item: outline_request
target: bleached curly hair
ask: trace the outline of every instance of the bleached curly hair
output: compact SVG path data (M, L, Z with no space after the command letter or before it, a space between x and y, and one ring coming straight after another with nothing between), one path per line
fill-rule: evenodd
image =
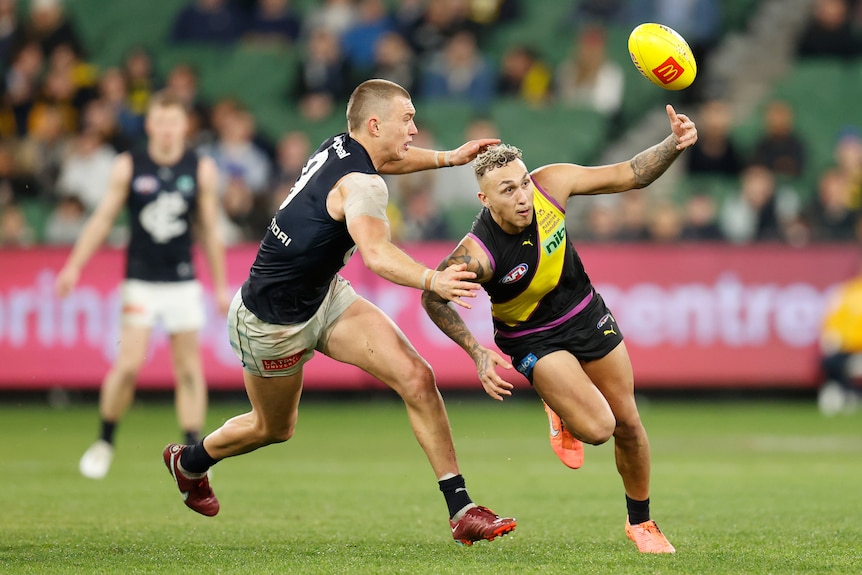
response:
M507 144L500 144L490 146L483 152L476 157L474 164L474 171L477 179L495 168L502 167L515 160L522 158L522 151L517 147Z

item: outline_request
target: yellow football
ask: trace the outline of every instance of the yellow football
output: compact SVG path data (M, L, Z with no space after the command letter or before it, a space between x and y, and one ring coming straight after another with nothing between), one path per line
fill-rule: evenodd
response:
M632 61L641 74L655 85L668 90L681 90L690 86L696 77L697 67L694 56L688 44L682 36L669 27L655 23L646 23L636 26L629 36L628 47Z

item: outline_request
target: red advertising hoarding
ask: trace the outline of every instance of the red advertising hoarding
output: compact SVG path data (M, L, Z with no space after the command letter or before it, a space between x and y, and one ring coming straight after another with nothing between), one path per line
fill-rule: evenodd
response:
M581 247L579 251L592 280L613 311L626 338L639 388L756 387L807 387L815 385L817 374L816 344L826 294L838 282L850 276L858 262L858 248L851 246L792 249L780 246L678 246L622 245ZM116 351L118 332L118 287L124 263L123 251L103 250L90 261L76 290L64 301L54 297L53 282L69 251L56 249L0 250L0 389L97 388ZM433 366L441 388L480 388L471 359L435 327L419 305L420 292L386 282L364 268L360 257L356 255L343 272L359 293L378 305L399 325L418 350ZM207 293L208 323L201 336L207 380L212 390L242 389L241 368L230 347L224 318L217 314ZM306 389L361 389L382 385L352 366L342 365L318 354L306 367ZM173 386L167 337L157 329L138 387L158 390ZM462 316L484 345L493 345L487 297L482 293L470 311L462 310ZM229 282L234 290L243 282L257 246L242 246L228 250ZM422 244L405 248L415 259L433 267L452 249L452 244ZM527 383L514 371L507 378L521 386ZM199 257L202 280L207 284L205 264Z

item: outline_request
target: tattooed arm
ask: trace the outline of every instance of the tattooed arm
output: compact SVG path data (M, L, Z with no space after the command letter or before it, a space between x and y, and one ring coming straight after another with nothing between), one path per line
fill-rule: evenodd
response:
M539 168L532 173L534 180L548 193L563 206L568 198L574 195L591 195L622 192L647 186L664 173L684 149L694 144L697 140L697 131L693 122L685 115L676 113L669 104L666 109L670 122L672 134L661 142L641 152L629 161L609 165L592 167L572 164L552 164Z
M486 392L494 399L502 401L505 395L511 395L512 384L502 379L495 370L497 365L510 370L511 364L494 351L483 346L478 342L457 311L438 295L426 290L422 295L422 305L428 315L438 327L443 332L469 354L476 364L478 376ZM476 273L476 282L483 283L489 280L493 273L489 257L471 237L465 237L455 250L438 266L438 271L454 265L466 265L466 270Z
M666 110L671 124L672 134L662 142L638 154L629 162L634 176L636 189L645 187L662 175L685 148L694 144L697 139L697 131L693 122L686 116L682 114L677 114L671 105L667 105Z
M677 141L675 135L669 135L665 140L636 155L629 163L634 177L634 183L633 188L642 188L648 186L662 175L682 152L677 146Z

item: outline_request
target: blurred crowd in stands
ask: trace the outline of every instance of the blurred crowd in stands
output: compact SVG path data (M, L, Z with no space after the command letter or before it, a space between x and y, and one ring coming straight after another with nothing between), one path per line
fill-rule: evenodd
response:
M527 0L324 0L296 5L290 0L183 0L164 43L254 47L301 52L297 74L282 102L310 120L343 115L345 99L357 82L370 77L385 77L406 86L416 100L420 132L415 145L435 147L435 125L421 125L422 103L435 100L469 102L477 112L463 133L463 140L500 133L486 110L495 98L514 98L539 107L553 102L596 110L612 119L620 112L626 82L645 81L607 55L607 28L647 21L665 22L689 39L705 75L710 54L722 39L720 0L582 0L570 2L571 50L555 63L527 41L493 45L494 34L527 15ZM190 145L218 162L226 242L258 241L272 213L289 190L316 143L300 130L289 130L274 140L263 136L255 117L239 98L209 101L201 95L199 70L180 61L162 77L157 74L152 51L132 45L115 67L96 67L62 0L0 0L0 66L4 83L0 113L0 246L72 243L105 190L113 157L144 142L142 118L151 93L164 87L181 95L194 115ZM730 103L692 88L681 105L699 124L699 142L682 160L690 180L718 178L731 183L730 193L719 194L692 185L673 197L653 198L649 189L626 193L614 202L594 201L572 236L579 241L614 242L728 241L733 242L777 241L799 246L818 241L862 241L862 116L850 119L834 140L834 164L816 175L816 190L800 189L799 177L808 167L810 144L795 131L793 107L778 99L767 104L763 131L751 152L737 149L731 136L734 125ZM392 232L400 242L460 238L468 229L454 225L450 212L479 209L470 166L390 178ZM862 0L815 0L809 24L798 40L798 59L861 59ZM510 142L528 150L530 142ZM122 228L113 239L123 242Z

